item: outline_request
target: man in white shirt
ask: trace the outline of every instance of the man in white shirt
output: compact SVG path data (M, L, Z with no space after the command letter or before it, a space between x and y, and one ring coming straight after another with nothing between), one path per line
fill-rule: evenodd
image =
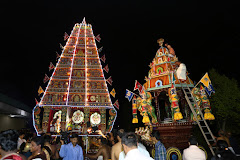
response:
M193 137L190 137L188 144L189 142L189 147L190 148L184 149L183 154L183 160L206 160L206 156L204 152L204 151L199 148L198 148L197 144L198 145L196 138L192 136Z
M177 61L176 64L178 67L176 70L176 74L178 79L182 81L180 82L182 82L186 81L187 76L186 78L187 72L186 65L185 64L180 62L181 61Z
M150 157L150 155L148 151L147 151L145 146L143 144L139 143L138 144L137 149L143 154L148 157ZM126 156L123 150L119 155L119 160L125 160L125 156Z
M150 157L145 155L139 151L137 143L137 138L135 134L136 133L130 132L123 135L121 143L122 143L123 150L126 156L125 155L125 160L152 160L154 159Z

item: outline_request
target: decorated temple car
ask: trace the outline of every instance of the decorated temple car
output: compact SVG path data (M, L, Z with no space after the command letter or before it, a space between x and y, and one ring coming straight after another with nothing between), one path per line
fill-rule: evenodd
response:
M86 23L85 20L81 23L75 25L67 42L62 51L62 53L54 70L43 95L40 102L33 108L33 114L34 126L37 132L50 132L56 135L62 132L72 132L77 133L80 135L89 135L87 136L103 134L104 135L110 132L116 118L116 111L111 101L103 71L100 61L91 25Z
M183 89L184 87L190 89L192 94L201 110L204 114L204 120L213 120L215 119L211 112L210 104L204 88L201 86L194 87L193 81L189 78L186 66L185 64L180 62L176 56L174 49L168 44L164 44L164 39L160 38L158 41L160 47L157 51L155 56L149 66L150 68L148 74L145 78L145 82L143 86L144 90L140 92L138 97L134 96L132 101L133 117L132 123L138 123L137 109L142 117L142 121L147 127L145 128L141 127L137 129L135 133L141 136L144 141L151 145L151 141L149 138L149 133L153 130L158 130L161 135L161 142L165 145L166 149L173 151L173 149L175 154L181 155L180 150L188 147L188 140L191 134L193 125L196 124L195 119L187 101ZM199 114L197 106L193 106L196 113ZM197 119L202 119L199 115Z

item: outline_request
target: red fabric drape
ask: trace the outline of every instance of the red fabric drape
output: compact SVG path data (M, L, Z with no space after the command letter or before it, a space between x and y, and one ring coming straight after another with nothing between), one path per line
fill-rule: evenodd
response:
M48 125L47 132L50 132L50 123L53 119L53 116L55 112L54 109L50 109L49 118Z

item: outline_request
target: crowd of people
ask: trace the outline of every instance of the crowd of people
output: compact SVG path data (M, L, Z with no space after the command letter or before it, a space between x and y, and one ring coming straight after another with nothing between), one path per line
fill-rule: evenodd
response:
M86 159L109 160L109 159L114 160L167 160L166 149L163 143L161 143L160 138L160 133L157 131L153 131L151 134L151 140L154 145L155 152L154 156L146 147L141 141L141 137L132 132L126 132L122 129L119 129L116 134L110 133L105 137L99 136L98 141L98 151L94 153L89 154L84 151L84 144L81 139L77 134L64 135L60 136L53 136L49 133L44 134L40 136L37 136L31 133L20 133L15 130L7 130L0 133L0 160L7 160L11 159L16 160L81 160ZM212 159L217 160L228 160L235 159L236 157L231 150L229 138L223 137L223 134L221 133L217 140L218 151L215 158L214 156ZM182 156L183 160L206 160L205 152L198 148L197 141L195 137L190 137L189 142L189 147L184 150Z

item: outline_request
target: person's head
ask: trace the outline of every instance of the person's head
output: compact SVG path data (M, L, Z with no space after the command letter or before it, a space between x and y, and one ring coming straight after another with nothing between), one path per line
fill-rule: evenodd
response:
M176 61L175 63L178 67L181 63L180 61Z
M100 139L99 137L99 141L101 145L105 145L103 144L108 145L108 140L105 138L101 137Z
M154 142L160 141L160 135L159 131L156 131L156 130L152 132L151 136L151 140Z
M37 136L38 137L34 137L31 141L30 148L31 148L31 152L40 152L42 149L44 145L44 141L43 137Z
M78 142L78 134L75 133L70 136L70 140L74 147Z
M25 133L21 132L19 134L19 138L23 139L25 137Z
M193 136L192 135L189 139L189 143L188 141L189 145L197 145L198 144L197 139Z
M126 133L122 136L121 141L123 148L123 149L126 155L128 152L129 151L133 149L136 149L137 147L137 142L138 144L137 139L137 138L135 134L136 133L131 132L127 132L129 133Z
M111 141L114 140L114 137L112 132L111 132L107 134L107 138Z
M117 132L117 137L118 141L121 141L121 139L125 132L124 129L119 129Z
M17 150L17 144L19 135L17 131L15 130L7 130L0 133L0 152L5 151L3 152L13 151Z
M223 130L219 130L218 135L221 137L225 135L225 134Z
M53 138L49 135L45 135L44 138L44 143L51 143L52 139Z

